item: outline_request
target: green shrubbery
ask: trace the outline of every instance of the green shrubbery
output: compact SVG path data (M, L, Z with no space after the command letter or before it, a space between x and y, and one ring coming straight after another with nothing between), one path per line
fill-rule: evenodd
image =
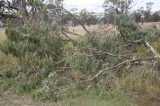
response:
M143 92L148 93L151 95L156 95L159 91L159 85L156 84L159 80L157 76L152 77L152 75L148 74L143 75L146 71L142 68L143 76L138 68L136 67L143 66L141 63L132 62L123 62L132 59L145 58L152 55L150 53L144 45L144 41L149 41L158 52L159 50L158 44L159 38L159 32L155 29L149 30L146 32L142 32L140 28L139 28L130 21L126 22L124 19L129 20L121 16L117 18L117 20L115 24L118 28L119 32L109 35L105 35L100 33L94 32L86 34L86 37L73 41L68 41L61 36L61 31L65 29L58 26L46 25L43 23L26 23L23 27L11 28L6 29L7 39L4 43L0 45L0 51L6 55L10 56L15 59L17 65L10 65L11 60L5 62L5 58L0 59L2 69L1 67L0 75L3 77L0 77L0 85L4 89L12 89L18 93L25 92L32 94L33 98L43 100L52 100L56 101L61 98L66 97L71 97L79 94L79 92L87 91L92 90L94 95L99 95L103 98L111 92L123 88L127 89L128 91ZM137 44L133 44L133 41L138 41L142 41ZM147 72L152 73L148 70ZM133 70L132 68L136 68Z
M67 88L73 85L71 84L82 80L86 80L95 74L100 70L109 66L109 64L114 64L117 60L103 53L104 52L114 52L115 48L115 44L111 42L113 42L114 38L101 35L98 35L98 33L93 33L87 36L86 38L75 41L64 42L62 37L58 35L52 30L46 26L41 26L41 24L33 25L27 24L22 27L14 29L15 28L8 28L6 31L7 36L7 40L1 45L1 52L7 55L11 54L12 55L19 60L18 63L18 68L14 70L5 69L5 74L3 73L4 78L1 84L4 88L8 88L15 89L16 92L28 92L32 93L34 98L38 99L38 98L42 100L55 98L57 96L64 95L66 91L62 91ZM76 71L80 73L78 78L74 78L72 71ZM69 66L69 70L64 68ZM88 85L84 85L85 89L86 89ZM84 79L80 78L84 75ZM69 71L68 74L64 71ZM109 60L114 59L111 61Z
M2 44L1 43L0 51L7 55L12 55L20 61L17 61L19 66L17 69L9 69L5 68L5 72L1 73L4 78L2 85L7 86L13 88L18 92L33 92L41 87L41 85L43 89L42 83L44 79L45 80L51 72L55 72L57 70L56 67L55 63L59 61L63 56L62 57L63 47L63 40L59 35L55 35L49 27L41 25L42 24L28 24L27 22L27 24L20 28L10 28L6 29L7 40ZM8 65L6 64L5 64L3 65Z

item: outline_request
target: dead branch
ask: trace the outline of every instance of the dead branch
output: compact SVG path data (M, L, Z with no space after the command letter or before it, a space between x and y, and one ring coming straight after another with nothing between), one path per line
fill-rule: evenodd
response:
M120 29L120 33L124 41L124 42L128 43L127 38L126 40L125 36L121 30Z
M98 73L88 80L90 81L94 80L96 78L105 71L114 69L114 68L118 69L119 68L124 65L126 65L132 63L138 62L142 64L145 62L143 61L148 61L152 60L159 59L159 55L158 57L157 56L153 57L146 58L140 59L142 58L138 59L126 60L122 62L117 64L118 65L114 65L108 68L100 70ZM119 70L115 71L117 72Z
M10 14L6 14L0 13L0 17L7 19L10 18L10 19L13 18L19 18L15 15Z
M64 92L76 86L77 84L84 83L92 81L96 78L98 77L104 72L108 70L111 70L116 69L116 71L115 71L108 76L107 75L107 79L110 77L112 77L110 76L118 72L120 67L123 67L121 66L125 65L136 62L139 61L137 62L142 62L143 64L143 61L149 61L160 58L158 57L148 57L150 58L136 59L130 60L126 60L122 62L117 64L118 65L114 65L105 69L100 70L97 74L92 77L82 81L78 81L74 83L69 84L69 87L66 88L63 92Z
M63 9L65 12L66 10L66 14L67 13L75 19L76 19L76 20L83 28L89 35L90 31L88 31L86 27L82 24L80 20L79 20L70 12L64 8Z
M121 58L128 58L128 59L130 58L124 55L117 55L107 52L97 52L93 55L101 55L102 54L107 55L112 57Z
M160 54L149 44L150 43L146 41L145 44L147 48L151 51L154 56L159 58L160 60Z
M84 37L82 35L69 31L64 31L67 33L75 35L80 37Z
M91 79L89 79L91 81L98 77L101 74L105 71L113 69L113 68L118 68L120 66L124 65L124 64L131 62L131 60L126 60L116 65L109 67L110 68L103 69L101 70L95 75ZM132 61L133 61L133 60Z
M64 32L61 33L66 36L69 40L74 41Z

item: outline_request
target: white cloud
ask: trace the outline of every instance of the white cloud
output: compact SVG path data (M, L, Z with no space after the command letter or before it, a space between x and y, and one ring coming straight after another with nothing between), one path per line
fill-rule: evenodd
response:
M155 11L156 11L160 10L160 0L138 0L140 1L136 1L136 5L137 4L134 8L135 9L142 7L144 7L144 9L145 9L147 1L148 2L153 2L154 3L153 6L152 10Z
M64 0L65 8L69 9L76 8L79 10L81 10L85 8L89 11L99 12L103 12L104 10L102 6L105 0ZM133 8L136 9L143 6L144 7L146 6L144 5L148 2L154 2L153 8L153 12L154 11L160 10L160 0L136 0L134 1L138 4Z
M76 8L80 10L84 9L85 8L90 11L99 12L103 12L103 8L102 7L104 0L65 0L64 2L65 6L67 9Z

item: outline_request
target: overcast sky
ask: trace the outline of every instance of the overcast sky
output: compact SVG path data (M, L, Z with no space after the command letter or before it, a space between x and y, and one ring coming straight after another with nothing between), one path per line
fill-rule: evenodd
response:
M99 12L103 12L105 10L102 8L103 2L106 0L64 0L65 8L69 9L74 8L76 8L80 10L85 8L89 11ZM135 9L139 7L143 7L141 6L145 7L145 3L150 2L154 2L153 8L153 12L154 11L160 10L160 0L135 0L137 5L133 8Z

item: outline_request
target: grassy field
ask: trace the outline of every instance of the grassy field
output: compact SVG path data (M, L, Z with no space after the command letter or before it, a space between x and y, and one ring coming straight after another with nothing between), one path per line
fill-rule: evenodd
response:
M107 35L108 34L116 32L116 28L114 26L110 25L91 25L89 26L85 26L87 29L88 30L92 32L102 32L102 33ZM140 22L139 24L140 28L141 26L143 30L145 30L150 27L155 27L160 30L160 22L151 22L149 23L144 23L143 26ZM85 30L81 27L83 26L76 26L74 27L69 27L69 31L80 35L83 36L86 34ZM69 34L69 38L70 37L73 39L78 39L81 38L73 34Z
M104 34L105 35L107 35L107 33L111 33L116 32L115 26L114 28L112 25L91 25L89 26L85 26L88 31L93 32L100 32ZM83 26L76 26L74 27L69 27L69 31L76 34L83 36L87 33L86 32L82 27ZM72 34L69 34L69 37L73 39L79 39L80 37L76 35Z
M108 100L103 100L97 97L92 97L85 95L87 96L82 96L74 98L67 98L61 101L59 101L56 103L48 102L34 101L30 98L25 96L20 96L13 94L7 94L3 93L2 95L1 93L0 100L0 106L136 106L138 105L133 105L125 101L125 98L120 100L119 99L121 98L117 98Z
M141 22L139 25L144 29L147 29L149 27L155 26L156 28L160 30L160 22L152 22L148 23L144 23L142 26Z

